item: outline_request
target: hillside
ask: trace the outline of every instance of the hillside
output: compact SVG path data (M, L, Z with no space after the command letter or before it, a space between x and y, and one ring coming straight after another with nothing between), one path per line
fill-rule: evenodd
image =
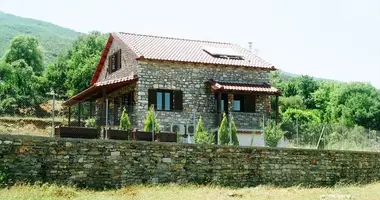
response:
M0 58L2 57L10 43L11 39L15 36L19 34L27 34L32 35L38 38L43 48L47 63L53 62L58 54L64 49L69 48L72 42L81 34L71 29L61 27L47 22L26 18L19 17L14 15L5 13L0 10L0 31L1 29L0 38Z

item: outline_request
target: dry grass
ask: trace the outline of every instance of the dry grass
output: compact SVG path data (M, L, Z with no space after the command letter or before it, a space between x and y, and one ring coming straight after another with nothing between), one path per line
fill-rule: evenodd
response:
M339 194L350 195L355 199L371 200L380 199L380 182L368 185L360 186L337 186L333 188L300 188L296 187L284 188L279 188L267 186L262 186L251 188L234 189L212 186L196 186L192 185L188 186L169 185L147 186L131 186L116 190L101 191L83 190L68 187L52 185L33 186L21 185L14 186L8 189L0 189L0 199L8 199L51 200L71 199L84 200L119 200L123 199L146 200L175 200L179 199L184 200L197 199L216 200L239 199L243 200L247 199L264 200L279 199L284 200L288 199L295 200L305 200L320 199L321 195L334 194Z

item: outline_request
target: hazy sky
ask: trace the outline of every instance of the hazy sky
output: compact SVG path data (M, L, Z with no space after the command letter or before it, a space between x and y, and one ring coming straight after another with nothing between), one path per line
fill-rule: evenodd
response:
M289 72L345 81L359 81L370 82L380 89L380 0L228 0L194 0L188 1L170 0L28 0L0 0L0 10L17 15L46 21L82 32L97 30L104 32L120 31L186 38L219 41L236 43L248 48L248 42L252 40L254 49L259 49L259 56L281 69Z

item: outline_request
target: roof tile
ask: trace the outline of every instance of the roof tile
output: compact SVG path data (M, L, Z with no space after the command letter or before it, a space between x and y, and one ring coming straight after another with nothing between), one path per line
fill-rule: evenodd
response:
M210 64L214 64L249 67L268 69L276 69L271 64L238 45L229 43L216 42L195 40L175 38L155 36L119 32L112 34L119 38L135 52L138 57L150 60L172 61L196 63ZM242 55L244 59L240 60L235 59L217 58L204 51L204 47L230 48Z

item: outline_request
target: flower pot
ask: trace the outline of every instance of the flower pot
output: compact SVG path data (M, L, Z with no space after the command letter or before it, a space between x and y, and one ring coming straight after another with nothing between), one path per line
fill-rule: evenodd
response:
M133 138L134 140L143 141L153 141L152 132L139 131L135 131L131 134L133 134Z
M177 142L177 134L173 132L160 132L156 134L156 140L160 142Z

